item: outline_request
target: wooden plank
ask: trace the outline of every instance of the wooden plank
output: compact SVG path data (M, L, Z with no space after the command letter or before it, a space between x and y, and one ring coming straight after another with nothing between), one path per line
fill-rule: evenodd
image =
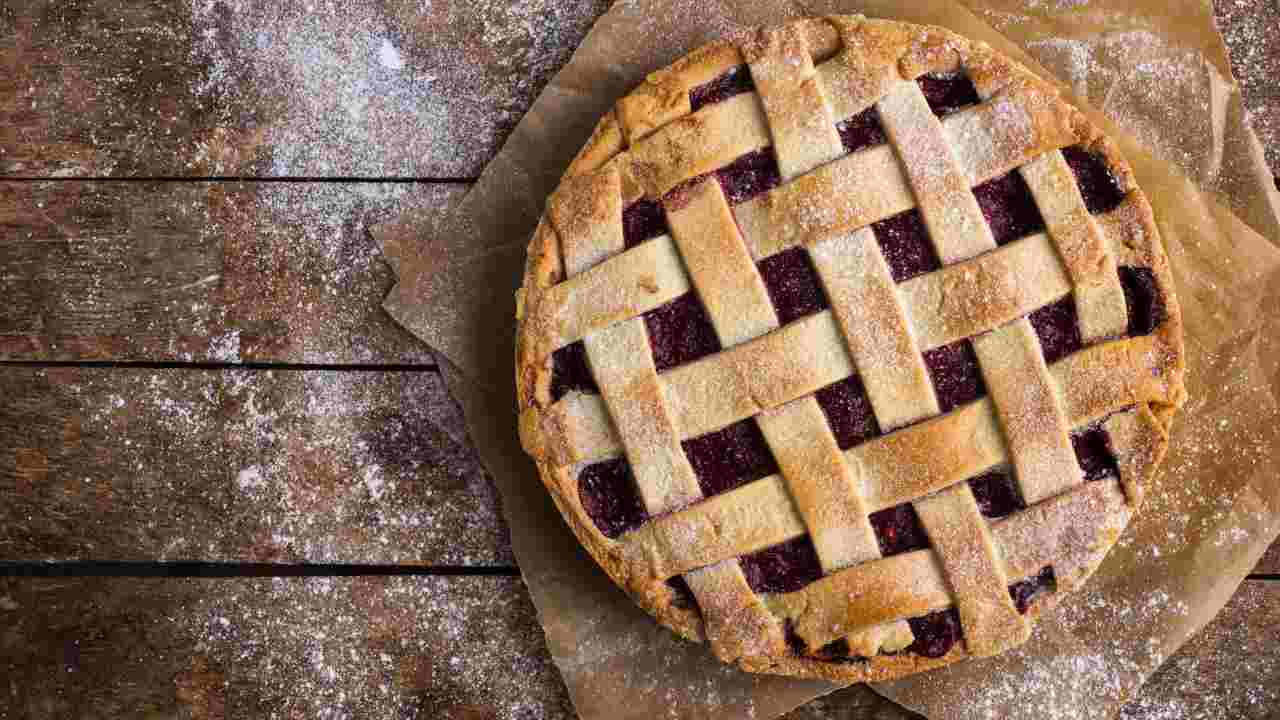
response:
M0 684L0 708L28 718L197 717L293 717L572 718L566 694L546 651L536 617L518 579L494 577L401 577L393 578L238 578L218 580L106 578L0 579L0 667L8 682ZM1280 701L1280 582L1248 581L1216 620L1169 660L1121 715L1129 720L1266 718ZM919 718L857 685L784 715L785 720L915 720Z
M0 176L250 176L475 177L606 6L606 0L420 3L414 0L317 0L303 4L256 0L211 3L205 0L32 0L0 7Z
M1280 34L1275 31L1280 25L1280 3L1264 0L1249 2L1219 0L1213 4L1218 26L1223 35L1230 54L1233 73L1240 85L1252 124L1262 144L1268 164L1274 174L1280 177L1280 86L1275 79L1280 76Z
M606 6L607 0L532 1L499 3L321 0L306 5L255 0L224 2L145 0L34 0L0 8L0 176L365 176L474 177ZM1273 168L1280 167L1280 110L1275 87L1275 3L1215 3L1238 76Z
M533 608L518 578L502 577L140 579L123 578L0 579L0 716L43 719L188 718L218 720L237 718L336 718L478 720L493 718L572 718L567 694L548 656Z
M267 361L310 363L433 363L426 346L393 322L380 307L395 278L367 227L404 212L445 213L467 188L455 184L234 182L50 182L0 182L0 359L52 360Z
M233 561L509 565L513 562L493 487L466 439L459 413L435 371L381 372L48 368L0 367L0 554L2 560Z

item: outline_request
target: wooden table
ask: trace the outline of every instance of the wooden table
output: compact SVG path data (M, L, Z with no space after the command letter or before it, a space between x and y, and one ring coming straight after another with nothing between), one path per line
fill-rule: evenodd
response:
M295 3L144 0L19 0L0 6L0 452L0 557L9 563L0 582L0 718L400 718L561 718L573 714L514 564L495 497L426 348L391 322L379 305L394 280L366 229L411 207L443 212L461 195L606 4L605 0L427 3L311 0L308 15ZM1274 717L1280 704L1280 549L1274 548L1213 624L1170 660L1125 712L1127 718ZM1274 170L1280 145L1280 11L1275 0L1221 3L1219 10ZM791 720L913 717L859 686L791 713Z

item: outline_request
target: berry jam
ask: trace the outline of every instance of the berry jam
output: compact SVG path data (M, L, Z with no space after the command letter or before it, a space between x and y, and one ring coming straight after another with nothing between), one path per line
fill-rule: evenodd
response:
M816 550L808 536L801 537L739 558L740 564L749 585L755 593L783 593L797 591L823 576Z
M962 637L962 632L958 610L952 608L907 620L916 639L905 651L931 658L944 657Z
M642 199L630 205L623 210L623 219L624 244L626 248L631 248L647 240L670 232L662 206L659 202Z
M805 316L826 309L829 305L817 274L805 250L801 247L794 247L758 262L758 268L781 324L786 324Z
M928 539L916 513L909 502L870 514L869 519L875 532L883 556L887 557L928 547Z
M1012 477L1007 471L995 470L973 478L968 481L982 515L989 519L998 519L1024 509L1026 506Z
M695 293L689 292L662 306L648 312L643 315L658 372L693 361L721 350L719 340L702 304Z
M1046 566L1038 574L1027 579L1010 585L1008 589L1016 608L1020 614L1026 614L1033 599L1042 593L1048 591L1053 591L1056 586L1056 580L1051 566Z
M555 351L552 357L553 362L551 390L553 401L558 400L572 390L595 393L599 392L597 385L589 367L584 342L578 341Z
M683 576L676 576L667 580L666 583L671 589L673 593L673 597L672 604L678 607L686 609L697 609L696 599Z
M710 433L681 442L683 449L697 477L704 496L709 497L728 491L744 484L779 472L776 462L755 420L747 419Z
M1151 334L1167 317L1167 309L1162 295L1159 291L1153 272L1148 268L1121 266L1119 272L1128 310L1128 336L1141 336Z
M997 244L1002 245L1044 230L1045 224L1030 190L1019 172L1015 170L972 189Z
M695 112L708 105L720 102L736 95L753 91L755 87L748 66L744 65L734 68L708 82L690 89L689 94L692 111Z
M837 124L837 131L841 139L845 152L850 153L887 142L887 138L885 134L879 118L878 111L874 106L844 121Z
M578 479L580 501L586 511L602 534L610 538L615 538L645 522L648 518L639 498L634 477L625 458L618 458L592 464L582 470Z
M922 353L924 361L929 371L942 412L947 412L959 406L975 401L986 394L985 384L982 379L976 355L971 342L966 339Z
M1058 360L1079 350L1083 347L1075 302L1073 296L1069 295L1058 301L1040 308L1030 314L1028 318L1038 337L1046 364L1051 364Z
M1104 156L1091 152L1079 147L1072 147L1061 150L1074 175L1088 211L1093 214L1103 213L1115 208L1124 200L1125 194L1118 180L1108 167Z
M1073 433L1071 439L1077 461L1087 481L1094 481L1106 478L1119 478L1119 467L1107 432L1099 423Z
M965 107L978 104L980 100L976 88L968 77L962 73L932 73L920 76L917 81L931 109L935 115L942 117Z
M881 434L870 402L862 382L856 374L846 379L820 389L816 392L815 397L819 405L824 412L840 449L845 450Z
M911 210L875 223L871 227L890 270L893 280L899 283L916 276L939 269L941 264L931 243L921 213L917 210Z
M720 183L725 196L730 205L738 204L778 186L781 182L780 169L770 147L738 157L734 162L715 171L715 175Z

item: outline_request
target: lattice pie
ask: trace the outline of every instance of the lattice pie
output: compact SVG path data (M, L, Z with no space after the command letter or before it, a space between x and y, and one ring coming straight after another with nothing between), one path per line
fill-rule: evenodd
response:
M933 27L829 16L706 46L651 76L604 117L551 198L532 242L520 300L517 370L522 440L569 525L607 573L659 621L747 670L853 681L890 678L1010 648L1028 639L1030 618L1086 579L1121 535L1166 449L1168 425L1184 398L1180 314L1151 209L1116 147L1048 85L987 47Z

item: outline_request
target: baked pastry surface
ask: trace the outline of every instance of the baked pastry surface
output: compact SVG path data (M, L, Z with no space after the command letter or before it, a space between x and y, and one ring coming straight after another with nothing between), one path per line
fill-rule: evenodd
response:
M1014 647L1028 638L1030 618L1086 580L1121 535L1166 450L1169 424L1185 397L1181 320L1152 211L1116 147L1047 84L1004 56L942 29L846 15L804 20L701 48L651 76L604 117L551 198L532 242L518 304L517 378L521 439L569 526L612 579L662 623L747 670L848 681L883 680Z

